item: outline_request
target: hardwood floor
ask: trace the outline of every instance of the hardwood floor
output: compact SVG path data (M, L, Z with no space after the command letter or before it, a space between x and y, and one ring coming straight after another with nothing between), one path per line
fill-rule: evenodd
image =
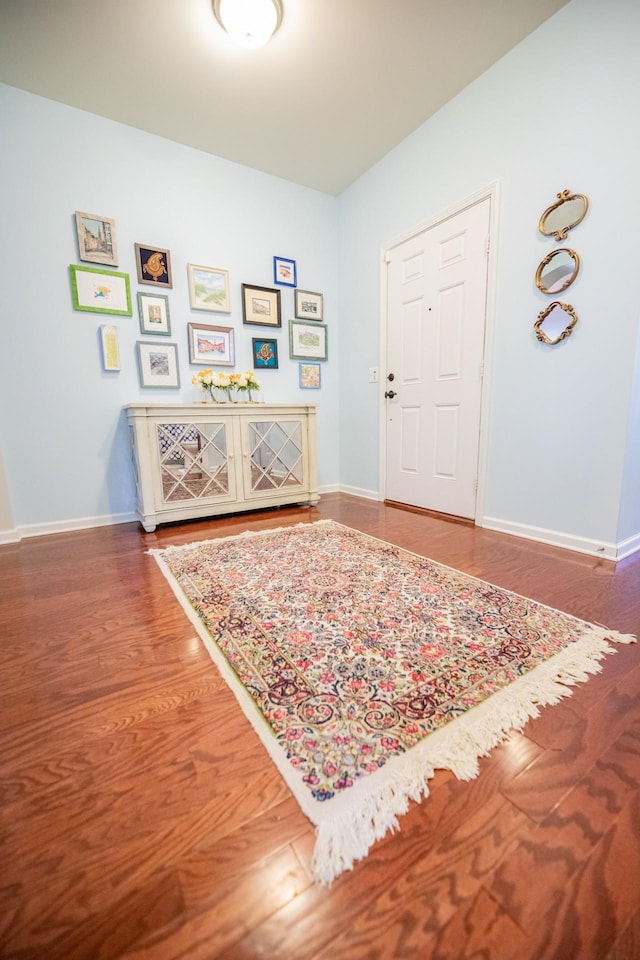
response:
M329 517L580 617L640 637L640 554L617 564L343 495L329 495L315 509L294 508L167 527L147 536L136 523L28 540L0 548L0 675L2 707L0 738L0 956L6 960L367 960L638 960L640 956L640 648L620 645L598 674L558 705L548 708L481 761L480 777L466 784L441 770L431 782L431 796L401 819L401 830L379 842L362 862L326 890L311 883L309 868L314 833L224 683L146 549Z

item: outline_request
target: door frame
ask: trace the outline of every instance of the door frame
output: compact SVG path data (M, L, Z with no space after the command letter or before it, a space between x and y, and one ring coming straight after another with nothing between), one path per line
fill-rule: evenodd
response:
M481 527L485 511L486 480L490 411L491 382L492 378L498 242L499 181L495 180L448 208L392 238L380 248L380 370L381 388L379 394L379 499L384 500L386 496L386 469L387 425L384 393L387 382L388 284L387 257L390 251L421 233L433 228L489 198L490 206L487 269L487 291L485 315L485 332L478 465L478 485L476 495L474 523Z

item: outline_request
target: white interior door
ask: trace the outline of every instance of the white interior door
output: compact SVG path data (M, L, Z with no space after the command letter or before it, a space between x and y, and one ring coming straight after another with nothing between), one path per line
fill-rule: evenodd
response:
M387 308L386 392L391 394L386 400L386 498L466 518L475 518L486 308L490 201L489 197L388 251Z

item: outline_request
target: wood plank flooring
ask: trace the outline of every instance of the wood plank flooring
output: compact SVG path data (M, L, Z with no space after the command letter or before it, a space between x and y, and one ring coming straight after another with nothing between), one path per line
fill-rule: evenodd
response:
M547 708L480 762L480 777L465 784L441 770L431 782L431 796L401 819L401 830L379 842L363 861L325 890L311 883L312 830L223 681L146 549L329 517L585 619L640 636L640 555L616 564L344 495L328 495L314 508L290 508L162 528L148 535L135 523L28 540L0 547L0 956L5 960L425 960L640 960L640 647L620 645L598 674L561 704Z

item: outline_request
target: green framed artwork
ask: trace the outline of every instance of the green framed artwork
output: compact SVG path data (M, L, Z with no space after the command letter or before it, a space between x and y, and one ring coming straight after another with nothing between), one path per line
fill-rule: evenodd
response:
M314 322L309 323L297 320L289 320L290 359L327 361L328 350L326 325Z
M116 272L72 264L69 268L70 272L73 306L75 310L97 313L105 313L126 316L132 316L132 305L129 274Z
M177 345L174 343L142 341L136 341L136 351L140 386L147 388L179 388L180 382Z
M138 291L137 296L140 326L141 333L166 336L171 336L169 301L168 295L149 293Z

